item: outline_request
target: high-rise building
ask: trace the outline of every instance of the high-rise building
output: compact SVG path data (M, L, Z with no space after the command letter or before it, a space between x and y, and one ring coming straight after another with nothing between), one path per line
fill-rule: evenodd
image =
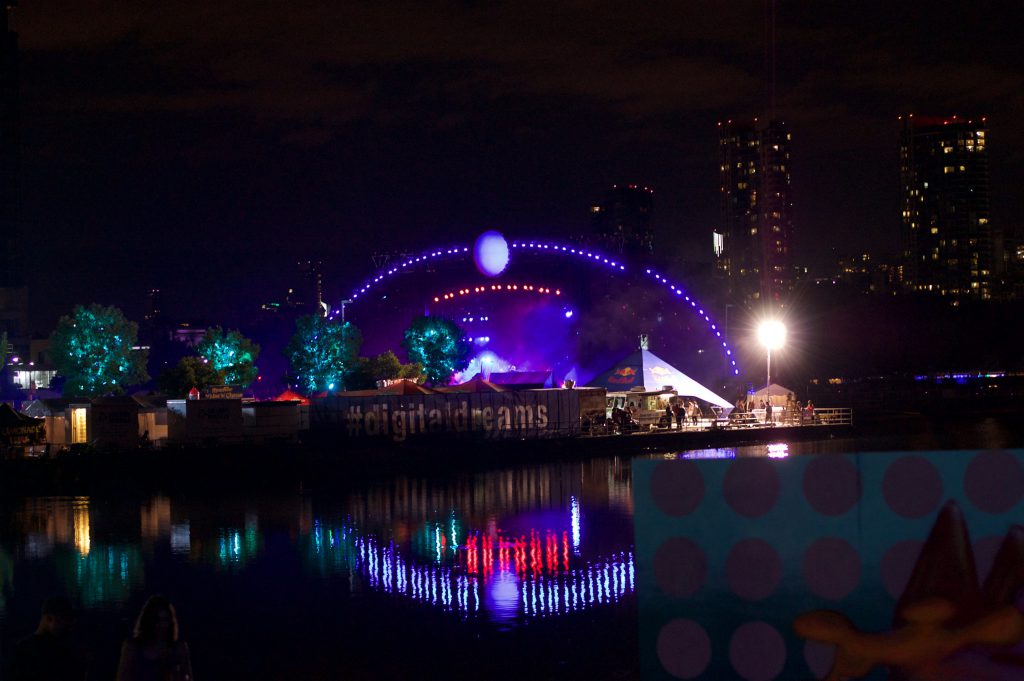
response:
M606 192L602 202L591 207L593 226L592 242L609 252L621 254L648 256L654 253L653 230L651 224L653 209L653 190L647 187L634 184L616 185Z
M900 183L904 287L912 292L945 296L955 305L970 299L986 300L992 297L993 271L995 264L993 230L990 220L989 170L986 120L910 116L901 117L903 123L900 147Z
M782 307L794 286L795 271L792 260L793 222L790 158L791 134L782 120L759 124L756 119L749 123L726 122L719 125L720 225L715 234L716 269L729 281L730 294L735 300L750 304L760 301Z

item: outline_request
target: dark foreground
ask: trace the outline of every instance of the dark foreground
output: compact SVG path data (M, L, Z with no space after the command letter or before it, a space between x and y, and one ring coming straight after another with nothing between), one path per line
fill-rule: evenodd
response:
M336 451L307 447L288 450L197 450L125 455L86 452L51 461L5 462L0 486L0 659L6 659L12 643L34 629L42 599L55 592L66 592L82 604L79 634L93 653L93 678L113 679L120 644L146 596L163 592L178 606L183 636L190 642L197 678L222 680L323 679L631 679L639 677L637 599L632 579L634 545L631 460L638 456L665 456L631 450L632 438L621 438L621 455L521 446L519 454L463 443L450 447ZM816 441L781 440L791 456L857 451L1018 447L1024 444L1024 426L1015 418L902 420ZM697 449L695 456L762 456L764 443Z

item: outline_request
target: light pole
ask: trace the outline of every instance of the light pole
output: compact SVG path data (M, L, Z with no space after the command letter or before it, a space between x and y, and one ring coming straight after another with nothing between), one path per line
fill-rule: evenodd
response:
M781 321L775 320L766 320L760 324L757 330L758 339L762 346L766 349L767 355L767 376L766 387L771 385L770 375L771 357L772 350L778 350L785 344L787 331L785 326Z

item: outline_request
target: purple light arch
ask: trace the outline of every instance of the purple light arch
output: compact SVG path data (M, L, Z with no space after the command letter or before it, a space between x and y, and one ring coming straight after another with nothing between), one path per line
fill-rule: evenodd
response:
M388 280L396 274L423 263L446 258L472 257L472 249L468 246L458 245L426 251L391 268L379 270L375 277L364 282L363 286L353 291L350 297L353 304L375 287L386 284ZM510 243L511 251L519 250L570 256L592 263L601 264L613 270L626 272L626 265L593 250L541 240L515 240ZM670 293L688 303L690 310L707 324L711 333L718 339L734 374L738 376L740 372L732 349L723 337L722 332L706 311L679 286L651 268L645 268L644 273L666 287ZM332 319L339 311L335 311L331 315Z

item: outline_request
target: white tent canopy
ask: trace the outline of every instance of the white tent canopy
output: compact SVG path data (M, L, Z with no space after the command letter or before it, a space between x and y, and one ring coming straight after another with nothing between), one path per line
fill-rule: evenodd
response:
M756 407L761 400L770 401L773 407L781 407L786 405L789 394L795 395L795 391L775 383L772 384L755 392L753 398Z
M635 387L642 387L648 391L656 391L670 385L680 396L693 397L729 410L735 406L697 382L648 350L640 349L628 356L604 373L589 381L587 385L593 387L603 387L610 391L628 391Z

